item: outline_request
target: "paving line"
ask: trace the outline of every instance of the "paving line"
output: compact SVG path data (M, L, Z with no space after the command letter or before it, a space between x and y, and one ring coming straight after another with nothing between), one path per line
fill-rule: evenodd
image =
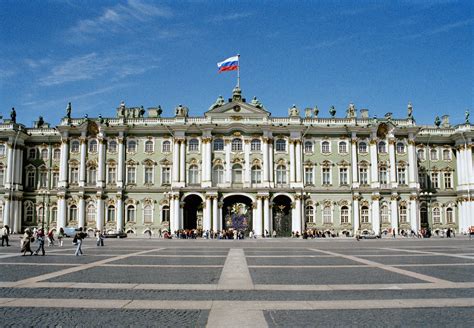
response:
M389 249L389 250L405 252L411 253L415 253L427 255L438 256L445 256L459 258L474 260L472 256L468 256L461 254L453 254L437 252L426 251L414 250L408 250L400 248L401 249L395 248L383 248L385 249Z
M135 253L125 254L118 256L98 261L81 265L81 266L64 269L59 271L41 275L14 282L17 287L18 286L37 282L54 278L75 272L86 270L92 268L115 261L128 258L129 257L154 251L158 251L161 249L151 249L153 250L148 250Z
M131 309L144 309L209 310L218 309L230 311L227 316L235 310L240 311L253 311L304 310L327 310L356 309L360 310L381 309L418 308L470 307L474 307L474 298L446 298L412 299L372 300L336 300L314 301L214 301L208 300L196 301L174 300L132 300L83 299L25 298L0 298L0 304L4 307L52 308L86 308Z
M103 264L98 266L103 267L125 267L132 268L130 267L147 268L221 268L225 266L223 265L183 265L175 264L177 265L171 264L167 265L167 264L160 265L136 264Z
M317 252L321 252L327 254L340 257L375 267L379 269L396 273L413 278L429 282L435 283L439 283L448 284L452 282L434 277L423 274L418 273L387 265L380 263L357 257L349 255L346 255L318 249L311 249Z
M238 249L232 248L230 250L221 273L221 275L218 284L218 289L230 289L237 290L242 289L247 290L253 288L253 283L247 264L245 256L243 249Z
M248 268L264 268L273 269L277 268L294 269L309 269L334 268L351 268L372 267L378 267L374 265L357 264L353 264L355 265L249 265Z

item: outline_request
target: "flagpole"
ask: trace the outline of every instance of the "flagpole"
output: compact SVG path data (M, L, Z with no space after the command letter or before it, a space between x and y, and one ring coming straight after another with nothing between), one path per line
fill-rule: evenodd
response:
M238 63L237 78L237 88L240 88L240 56L239 54L237 55L238 59Z

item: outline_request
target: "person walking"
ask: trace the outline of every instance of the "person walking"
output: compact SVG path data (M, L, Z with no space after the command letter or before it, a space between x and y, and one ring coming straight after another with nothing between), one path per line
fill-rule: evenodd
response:
M41 228L37 230L36 237L38 243L38 247L36 251L35 250L34 255L38 255L40 250L42 251L42 256L45 256L45 251L44 246L45 240L45 236L44 232L42 228Z
M30 252L30 256L33 255L33 251L31 249L31 242L34 241L34 237L32 235L32 231L28 228L26 229L22 239L22 243L21 254L22 252L24 257L26 254L26 252Z
M8 225L6 225L2 228L1 233L2 237L2 242L1 246L3 247L4 246L4 242L6 242L6 246L10 246L9 243L9 238L10 230Z
M83 239L87 236L87 234L83 232L83 230L82 226L76 234L73 240L73 244L77 245L76 251L75 252L75 256L78 256L83 255L82 249L81 248Z
M48 247L54 246L54 240L55 242L54 235L54 231L52 228L48 233L47 237L48 241Z
M57 238L58 238L58 244L61 248L63 246L64 230L61 226L61 228L59 230Z

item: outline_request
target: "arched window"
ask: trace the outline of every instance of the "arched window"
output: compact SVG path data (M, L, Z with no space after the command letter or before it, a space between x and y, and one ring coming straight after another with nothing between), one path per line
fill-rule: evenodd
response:
M321 144L321 152L324 153L330 153L330 143L327 141L323 141Z
M69 222L76 221L77 221L77 217L78 213L77 206L75 205L71 205L69 209Z
M90 223L95 222L96 218L96 209L94 204L90 204L87 206L86 217L86 221Z
M152 205L145 205L143 209L144 223L152 223L153 219Z
M6 154L6 149L4 144L0 144L0 157L4 157Z
M430 159L433 160L438 160L438 153L436 149L432 149L430 152Z
M48 160L48 149L42 149L41 152L41 159L44 161Z
M198 184L199 182L199 173L198 166L196 165L191 165L189 168L189 184Z
M399 217L400 223L406 223L407 221L407 210L406 206L402 205L399 210Z
M162 222L169 222L170 218L170 211L169 206L166 205L162 207Z
M367 143L365 142L360 142L358 146L360 154L361 153L367 153Z
M405 144L401 142L398 142L396 146L397 153L401 154L404 153L405 153Z
M251 179L253 184L256 184L261 183L262 179L261 178L261 170L260 166L256 165L253 165L251 169Z
M276 180L277 184L285 184L287 183L286 172L286 166L282 165L278 165L276 171Z
M134 205L130 205L127 207L126 214L126 218L127 222L135 222L136 218L136 210Z
M340 220L341 218L341 224L348 223L349 223L349 208L346 206L342 206L340 216L341 214Z
M278 152L285 152L286 150L286 141L283 139L278 139L276 142L276 149L274 149Z
M235 183L242 183L242 166L239 164L234 164L232 168L232 182Z
M154 149L153 141L151 140L147 140L145 143L145 152L148 153L152 153Z
M77 140L73 140L71 143L71 152L75 153L79 152L80 144L81 143Z
M232 151L242 151L242 140L238 138L234 138L232 141L231 147Z
M323 209L323 222L324 224L328 224L332 223L332 211L330 206L325 206Z
M388 206L386 205L382 205L380 209L381 222L384 223L388 223L390 222L389 217L389 213Z
M339 153L343 154L347 153L347 144L344 140L343 142L340 142L339 145Z
M305 207L306 218L306 222L314 223L315 222L315 218L314 207L311 205L309 205Z
M435 207L434 209L433 207L433 223L436 224L440 224L441 222L441 212L439 207Z
M54 149L53 154L53 159L56 160L60 160L61 150L59 148L55 148L57 149Z
M127 152L131 153L135 153L137 148L137 141L133 140L129 140L127 143Z
M115 206L111 205L109 205L107 209L107 222L115 222Z
M34 218L34 205L31 201L27 201L26 203L25 201L25 218L27 222L33 222Z
M171 142L169 141L163 141L162 146L162 152L167 153L171 151Z
M97 140L93 139L94 140L90 140L89 145L89 152L92 153L96 153L98 149L98 145Z
M419 160L425 160L425 156L424 149L418 149L417 152L417 156Z
M378 152L381 153L386 153L387 151L386 143L385 141L381 141L380 143L379 141L378 148Z
M110 140L108 144L108 150L110 153L114 153L117 152L117 141L115 140Z
M313 151L313 143L310 141L305 141L304 145L304 149L305 153L312 153Z
M451 160L451 153L449 149L444 149L443 152L443 160Z
M362 206L361 209L361 222L364 223L368 223L369 221L369 210L367 206Z
M261 151L261 141L258 139L253 139L251 142L251 151Z
M190 152L195 151L199 151L199 143L198 139L194 139L196 138L192 139L191 139L188 144L188 149Z
M215 139L213 143L213 147L214 151L223 151L224 149L224 143L223 139L217 138L219 139Z
M224 183L224 170L222 165L215 165L213 171L213 184L215 185Z
M454 223L454 216L453 209L449 207L446 210L446 222L447 224L451 224Z

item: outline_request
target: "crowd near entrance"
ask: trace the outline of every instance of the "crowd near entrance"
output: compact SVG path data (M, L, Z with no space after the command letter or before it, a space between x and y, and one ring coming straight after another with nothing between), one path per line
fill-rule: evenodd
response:
M222 224L223 230L234 230L242 232L246 235L252 231L252 200L246 196L238 195L234 195L225 198L224 201L222 211L223 211L222 216L223 220Z

